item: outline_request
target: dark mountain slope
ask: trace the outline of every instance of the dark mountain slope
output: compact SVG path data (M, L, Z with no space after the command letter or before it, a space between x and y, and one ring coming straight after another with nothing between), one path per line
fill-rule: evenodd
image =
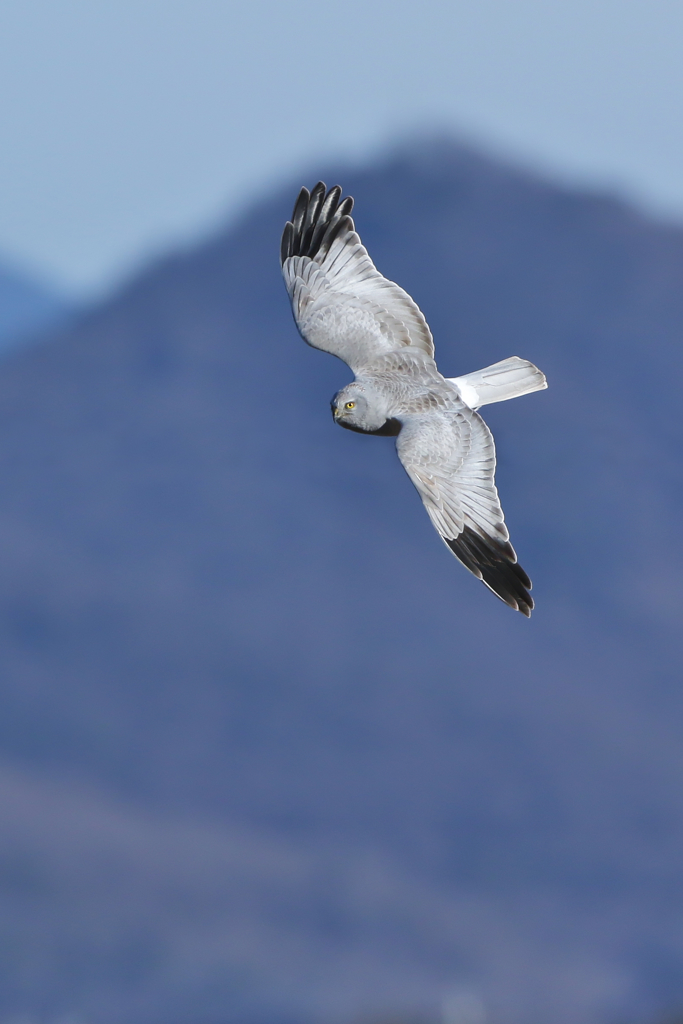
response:
M683 868L683 703L680 690L680 338L683 331L683 231L650 222L609 198L571 193L447 145L403 151L376 168L333 173L356 198L356 223L379 268L411 291L431 322L442 372L453 376L515 353L536 361L550 378L550 391L484 410L499 443L499 485L513 542L535 585L536 611L530 624L507 609L461 568L440 543L386 439L359 437L333 427L327 401L351 376L343 364L307 348L296 335L279 275L277 246L298 182L214 241L156 267L53 344L14 357L0 376L2 754L38 776L92 780L105 804L123 801L130 814L217 829L253 833L278 864L286 848L301 867L291 899L282 901L281 877L265 855L241 919L248 954L223 939L237 896L197 896L187 858L176 858L173 934L189 928L198 951L163 941L170 928L162 900L145 892L125 936L142 927L156 952L142 982L122 967L115 985L93 966L92 935L110 915L111 890L95 871L87 898L94 915L64 916L73 937L71 988L46 977L8 998L8 1012L86 1011L95 1020L186 1021L188 998L199 1019L346 1013L434 1003L454 983L474 986L500 1020L591 1020L656 1011L683 1003L683 946L679 926ZM57 913L47 899L32 904L37 930ZM134 855L121 870L134 887L145 872ZM164 828L149 824L150 849L163 849ZM36 849L51 848L36 824Z

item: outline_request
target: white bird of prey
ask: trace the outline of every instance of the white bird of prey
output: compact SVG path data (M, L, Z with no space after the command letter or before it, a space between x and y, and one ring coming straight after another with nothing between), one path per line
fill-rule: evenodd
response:
M332 398L333 419L342 427L367 434L396 436L397 455L416 488L439 535L461 563L510 607L529 617L534 605L529 577L519 565L508 534L494 481L495 455L493 436L477 411L482 406L547 388L545 376L532 363L514 356L463 377L444 378L435 366L432 334L418 306L402 288L380 275L362 244L350 214L353 198L341 199L341 188L319 182L310 193L303 187L281 240L282 271L298 329L306 343L341 358L352 370L356 378Z

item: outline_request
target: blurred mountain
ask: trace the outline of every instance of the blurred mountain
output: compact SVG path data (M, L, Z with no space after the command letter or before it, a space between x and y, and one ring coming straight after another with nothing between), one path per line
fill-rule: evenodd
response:
M28 338L55 326L64 321L69 310L68 304L61 298L40 284L0 263L0 354L17 345Z
M357 225L379 268L413 294L431 322L442 372L457 375L515 353L533 360L549 375L550 391L484 410L499 444L498 482L514 544L535 585L537 609L530 623L501 604L447 554L386 439L362 437L333 427L328 398L351 377L344 365L303 345L293 325L277 262L279 234L300 182L259 204L227 233L159 264L50 343L9 356L0 373L0 617L2 882L0 1012L47 1022L69 1013L92 1024L334 1021L394 1013L435 1013L449 993L465 992L499 1024L636 1020L683 1006L683 754L680 380L683 361L683 229L647 219L615 199L568 190L446 143L407 146L371 168L326 171L357 199Z

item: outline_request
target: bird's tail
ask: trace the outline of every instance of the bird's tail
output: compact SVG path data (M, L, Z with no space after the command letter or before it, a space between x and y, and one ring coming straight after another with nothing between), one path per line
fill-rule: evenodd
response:
M475 409L484 405L507 400L529 393L547 388L546 376L532 363L515 355L478 371L457 378L447 378L448 381L456 386L463 400L470 408Z

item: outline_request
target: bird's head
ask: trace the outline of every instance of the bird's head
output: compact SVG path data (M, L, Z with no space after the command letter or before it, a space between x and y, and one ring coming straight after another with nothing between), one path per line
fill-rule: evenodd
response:
M371 388L354 381L338 392L331 401L332 414L336 423L347 429L365 433L395 436L400 430L400 424L396 420L389 418L386 399Z

